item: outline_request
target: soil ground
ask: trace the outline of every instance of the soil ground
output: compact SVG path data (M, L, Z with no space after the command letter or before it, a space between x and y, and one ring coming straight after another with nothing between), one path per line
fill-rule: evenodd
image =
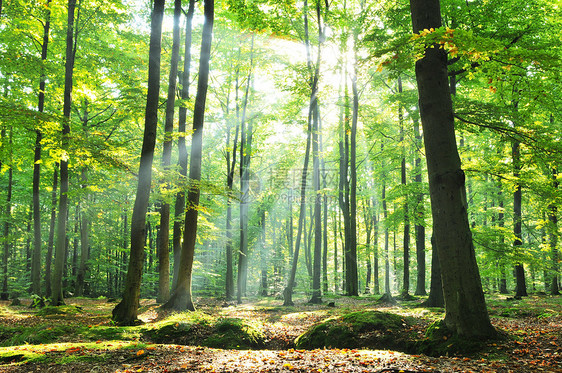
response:
M67 305L77 306L80 312L54 315L38 314L38 310L27 308L31 300L22 300L23 306L11 306L9 302L0 302L0 344L7 347L0 347L0 372L248 372L503 372L562 372L562 303L560 297L532 296L519 301L511 301L495 296L488 299L489 310L494 326L509 336L501 341L490 341L481 351L474 353L446 353L442 356L415 355L390 350L338 349L299 350L294 348L294 340L316 322L357 310L373 309L416 318L410 332L421 340L428 325L443 316L442 310L418 307L421 299L405 302L393 306L377 304L374 297L348 298L331 298L337 307L307 304L302 298L295 307L281 307L282 302L271 298L253 301L242 305L227 305L220 302L199 300L198 307L203 314L231 318L241 318L260 322L265 332L265 344L261 350L228 350L203 347L197 345L157 344L149 342L134 328L118 328L111 325L110 314L115 304L104 299L67 299ZM167 312L160 312L154 301L144 300L141 304L141 318L147 327L174 316ZM32 336L17 345L7 346L16 336L7 334L32 330L37 334L60 330L61 326L65 326L64 332L48 343L42 343Z

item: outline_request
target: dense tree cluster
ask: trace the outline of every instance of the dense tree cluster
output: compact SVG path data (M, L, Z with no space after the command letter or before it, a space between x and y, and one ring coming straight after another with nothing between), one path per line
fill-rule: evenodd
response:
M561 58L559 46L562 18L560 6L552 0L502 1L427 0L367 2L363 0L242 1L42 0L0 2L0 150L1 298L35 294L47 297L57 306L69 295L123 297L113 316L118 323L135 323L139 297L154 297L168 309L195 309L197 296L213 296L240 303L250 296L274 296L292 305L294 293L304 294L311 303L322 303L322 294L384 294L386 299L430 294L429 303L447 306L446 323L460 334L492 335L482 291L525 295L529 292L560 293L559 225L561 144Z

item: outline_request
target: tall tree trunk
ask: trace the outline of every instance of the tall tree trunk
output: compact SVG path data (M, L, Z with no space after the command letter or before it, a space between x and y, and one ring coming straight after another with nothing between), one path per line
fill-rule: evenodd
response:
M80 258L80 262L76 278L75 296L84 296L84 287L86 275L89 250L89 228L90 223L88 213L85 209L81 208L78 203L79 215L81 219L80 239L81 243ZM83 193L83 200L85 206L88 206L89 199L89 195L87 187L88 177L88 170L86 166L83 166L81 172L81 186ZM84 135L87 136L88 122L88 101L85 99L85 107L82 119Z
M158 101L160 86L161 34L164 6L165 0L154 0L154 6L151 19L151 31L149 53L149 69L147 98L145 112L145 125L138 177L137 191L132 215L131 228L130 256L122 300L113 310L112 315L114 321L121 325L132 325L138 322L137 318L140 294L140 288L143 269L145 239L146 235L146 221L152 176L152 168L158 120Z
M291 267L286 286L283 292L284 300L283 306L292 306L295 304L292 300L293 291L295 284L296 273L300 248L303 232L303 228L305 223L306 205L306 183L310 155L312 128L312 123L311 112L309 111L308 119L306 148L300 184L301 189L300 192L300 206L298 224L295 246L291 263Z
M48 299L51 295L51 268L54 244L54 240L56 221L56 208L57 202L58 180L58 170L59 166L58 163L55 163L53 173L53 179L51 197L51 209L49 229L49 234L47 246L47 251L45 265L45 276L44 278L46 290L45 294Z
M350 296L357 296L359 293L357 259L357 165L356 156L357 140L356 142L359 105L359 97L357 85L356 64L354 60L353 69L353 73L351 81L352 89L352 118L350 136L350 156L349 160L350 174L349 201L350 236L349 249L346 251L350 254L346 258L346 294Z
M417 274L417 281L415 295L426 295L425 285L426 279L425 248L425 232L424 219L425 213L424 209L423 192L420 191L416 196L415 219L416 252ZM422 166L420 154L422 150L422 136L420 132L418 119L414 117L413 122L414 132L416 144L415 170L414 182L418 184L418 188L421 189L422 177Z
M39 128L36 132L36 138L34 154L33 181L32 191L33 195L33 232L34 242L31 266L31 277L32 285L31 289L33 294L41 294L41 248L42 244L41 233L40 187L40 169L42 133ZM42 62L45 62L47 58L49 39L50 25L50 4L51 0L46 0L45 21L43 25L43 37L41 57ZM38 111L43 114L44 111L46 80L45 70L42 66L39 86L38 103Z
M386 197L386 180L383 180L382 187L382 192L381 197L382 203L383 215L385 226L385 230L384 237L385 235L384 248L384 255L385 277L385 292L384 296L388 297L392 297L391 293L390 280L390 269L389 246L389 232L388 215L388 211ZM381 146L381 152L382 150L382 144Z
M468 219L465 183L465 177L456 145L452 103L447 78L447 56L443 49L427 47L423 58L417 61L415 66L426 155L435 240L435 247L438 252L442 276L444 297L446 309L445 324L450 331L464 338L485 338L496 336L496 332L490 322L483 293ZM414 33L441 26L440 0L410 0L410 6Z
M557 219L558 208L556 204L550 203L548 207L548 218L550 226L549 229L549 242L552 258L552 274L550 287L549 291L551 295L559 295L560 291L558 282L559 276L559 264L558 237L558 217ZM559 186L557 169L552 167L552 185L554 190L557 191ZM552 116L551 121L552 123Z
M399 102L399 114L398 112L400 128L400 140L402 147L401 172L401 183L404 189L405 197L403 209L404 213L403 251L403 279L402 296L409 296L409 291L410 273L409 269L410 255L410 229L408 201L408 195L406 187L406 150L404 132L404 120L402 104ZM398 78L398 90L400 97L402 93L402 80L400 76Z
M173 34L172 50L169 75L164 134L163 152L161 163L163 170L165 176L170 171L172 148L172 138L175 107L175 102L179 60L180 38L180 34L181 0L174 0L174 7ZM165 197L160 206L160 237L158 249L159 267L159 288L157 302L162 303L168 300L170 293L170 270L169 247L170 206ZM163 194L165 194L170 185L165 184Z
M373 255L374 259L373 268L373 288L374 294L380 294L380 285L379 274L380 270L379 261L379 236L378 231L379 223L378 212L375 212L373 216L373 233L374 237L373 242Z
M513 194L513 231L515 239L513 243L514 251L519 252L518 246L519 247L523 244L522 231L522 187L519 179L521 167L520 142L514 139L512 147L513 175L516 181L516 188ZM521 297L523 296L527 296L527 292L525 280L525 275L524 268L522 263L517 263L515 266L516 290L515 296ZM515 105L515 109L517 109L517 102Z
M240 187L242 195L240 201L240 246L238 262L237 285L237 302L239 305L246 294L248 259L248 226L250 197L249 192L251 150L252 142L252 133L251 120L246 129L246 123L247 119L246 114L252 77L253 61L254 36L252 36L251 53L250 66L247 78L247 82L242 109L242 115L240 125L240 133L241 137L240 148Z
M189 179L195 183L189 190L187 198L187 209L185 217L184 236L180 260L180 269L177 286L170 298L162 307L167 309L186 310L194 310L191 288L193 263L196 241L199 205L200 189L198 183L201 179L201 169L203 137L203 132L209 73L209 66L211 50L213 24L214 20L214 0L205 0L204 9L204 21L201 44L198 84L193 116L193 127Z
M6 190L6 205L5 210L3 235L4 237L2 261L2 290L0 294L0 300L9 300L8 281L8 261L10 254L11 240L9 236L12 217L12 198L13 176L13 170L12 153L13 155L12 142L13 131L10 127L8 138L9 136L8 145L9 160L8 179L8 184ZM3 129L1 138L5 138L5 132Z
M179 264L181 252L181 239L183 220L185 213L185 193L182 187L176 195L174 211L173 238L172 242L174 259L172 289L176 288L179 269ZM189 0L189 5L186 17L184 55L183 72L180 73L180 83L182 87L180 95L181 99L186 101L190 100L189 87L190 89L190 73L191 55L192 33L192 24L195 0ZM178 116L178 158L179 172L181 176L181 180L186 183L187 181L187 164L188 158L185 137L187 117L187 108L185 103L180 106Z
M64 304L63 293L63 275L65 254L66 232L66 227L68 211L68 195L67 197L69 183L68 164L68 160L64 157L60 162L60 185L59 206L58 221L56 234L55 257L55 261L52 284L51 305L58 306ZM70 130L70 119L72 99L73 77L73 73L75 53L74 30L76 0L68 0L68 11L66 45L65 78L64 90L63 111L62 148L63 152L67 152Z

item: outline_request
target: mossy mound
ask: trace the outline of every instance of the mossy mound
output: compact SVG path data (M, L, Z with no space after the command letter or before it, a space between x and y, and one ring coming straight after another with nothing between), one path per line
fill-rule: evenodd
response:
M262 348L265 343L265 334L261 325L257 323L237 318L219 318L210 323L204 320L195 320L173 321L165 322L160 324L156 327L144 330L142 333L144 339L154 343L158 343L192 345L198 345L215 348L230 349L247 349Z
M412 324L412 320L395 314L377 311L362 311L350 313L340 317L328 319L314 325L294 341L297 348L311 349L328 347L329 348L360 348L408 350L413 344L414 336L410 335L408 326Z
M241 319L231 318L226 318L218 321L215 326L212 334L202 342L203 346L226 349L241 349L262 348L265 342L265 335L261 326L261 325Z
M36 314L36 316L51 317L70 315L78 314L83 312L82 309L76 306L65 305L63 306L46 306L40 309Z

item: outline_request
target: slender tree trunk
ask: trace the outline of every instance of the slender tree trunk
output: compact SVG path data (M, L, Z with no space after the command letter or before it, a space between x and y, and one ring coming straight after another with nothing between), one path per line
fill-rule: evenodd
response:
M183 220L185 213L185 193L182 187L176 195L174 211L173 238L172 242L174 259L172 289L177 286L177 281L181 251L181 239ZM190 100L189 87L190 89L190 73L191 55L192 33L192 24L195 0L189 0L189 5L186 17L184 55L183 72L180 73L180 82L182 87L180 96L182 100L186 101ZM187 183L187 164L188 158L185 137L187 117L187 108L185 103L180 106L178 116L178 162L180 175L183 182Z
M45 294L48 299L51 295L51 266L53 254L56 217L57 194L58 188L58 170L59 166L56 162L54 166L53 177L52 189L51 196L51 211L49 229L49 235L48 239L46 259L45 264L45 278L44 278L46 290Z
M482 289L468 218L465 184L465 177L456 145L452 103L447 78L447 56L443 49L427 47L423 58L417 61L415 66L420 106L420 114L423 128L434 229L435 247L438 252L442 275L444 297L446 309L445 324L450 331L464 338L487 338L496 336L496 332L490 322ZM410 6L414 33L441 26L440 0L410 0Z
M388 211L386 197L386 180L383 180L382 187L382 191L381 198L382 202L383 216L385 224L385 231L384 254L385 276L385 296L391 297L390 276L390 269L389 246L389 238L388 215ZM382 151L382 145L381 148Z
M4 239L2 261L2 290L0 294L0 300L9 300L8 283L8 261L10 254L11 240L9 236L12 217L12 198L13 176L13 171L12 156L13 152L12 147L12 141L13 131L10 127L8 146L9 159L8 180L8 184L6 190L6 202L3 233ZM5 138L5 132L3 129L1 138Z
M36 132L36 138L34 154L33 181L33 229L34 245L32 257L31 274L32 287L31 288L33 294L41 294L41 248L42 244L41 233L40 189L40 169L42 133L39 128ZM45 62L47 58L49 40L50 24L50 4L51 0L46 0L45 21L43 28L43 37L41 57L41 61ZM46 80L45 70L42 66L39 86L38 103L38 111L43 114L44 111Z
M249 207L250 202L249 197L250 166L251 156L252 130L251 121L246 129L246 114L252 77L254 39L252 35L251 53L250 66L247 78L247 82L242 110L242 115L240 125L241 132L240 155L240 182L242 195L240 201L240 246L238 262L237 285L237 303L241 305L242 299L246 294L248 259L248 229Z
M122 325L131 325L138 322L137 318L140 294L140 288L145 254L144 249L146 233L146 215L148 207L152 175L152 168L158 120L158 101L160 86L161 35L164 6L165 0L155 0L152 13L149 55L149 70L147 99L145 111L145 125L139 170L137 190L131 224L131 247L128 267L122 300L113 310L112 315L115 322Z
M512 145L513 175L516 180L516 188L513 194L513 231L515 238L513 245L515 253L519 251L518 247L519 247L523 244L522 231L522 190L520 180L519 181L521 167L520 150L520 145L519 141L515 140ZM527 296L527 292L525 280L525 275L524 268L522 263L517 263L515 266L516 290L515 296L521 297L523 296ZM517 110L517 106L515 103L515 107Z
M299 254L306 211L306 182L310 155L312 127L312 120L310 111L309 111L307 131L307 141L303 167L302 171L300 187L301 187L300 196L300 208L296 240L291 265L291 269L288 278L287 285L283 291L284 301L283 306L292 306L295 304L292 300L293 291L295 284L295 280Z
M548 205L548 218L550 226L549 233L549 243L552 254L552 274L550 288L550 295L559 295L560 291L558 282L559 276L559 264L558 237L558 217L557 219L558 208L556 204L552 203ZM552 185L554 190L557 191L559 186L557 168L552 168Z
M417 282L415 295L426 295L425 285L426 279L425 248L425 233L424 218L425 214L424 207L423 194L420 190L416 197L415 221L416 251L417 275ZM415 171L414 182L421 186L422 180L422 166L420 154L422 150L422 136L420 132L418 119L414 118L413 121L414 132L416 143Z
M379 225L378 216L378 212L375 212L373 219L373 233L374 237L373 242L373 255L374 259L373 268L373 288L374 294L380 294L380 287L379 274L380 270L379 265L379 238L378 229Z
M357 143L356 139L357 135L357 129L359 105L359 98L357 85L356 64L354 60L353 71L353 75L351 80L352 88L352 101L353 105L351 129L350 134L350 157L349 161L350 173L349 201L350 237L349 255L346 258L346 287L347 285L346 294L352 296L357 296L359 293L357 259L357 168L356 153Z
M66 232L66 227L68 211L68 187L69 183L68 162L64 157L60 162L60 188L59 205L58 222L56 234L55 257L55 263L52 284L51 305L58 306L64 304L62 284L63 286L63 275L65 254ZM72 99L73 77L74 59L75 55L74 28L76 0L68 0L68 15L67 24L66 47L65 76L63 108L62 150L66 152L68 145L68 139L70 131L70 119Z
M81 219L80 239L81 238L80 262L76 278L75 296L84 296L84 285L86 276L89 250L89 228L90 223L88 213L84 208L80 208L80 202L78 206L80 213L78 214ZM84 205L88 206L89 195L87 187L88 177L88 170L86 166L83 166L81 172L81 186L83 193L83 201L85 201ZM87 136L88 122L88 101L85 99L85 110L82 119L84 135Z
M203 137L203 132L209 73L209 66L211 50L213 24L214 20L214 0L205 0L204 9L204 21L201 46L198 83L193 116L193 127L189 179L195 183L190 189L187 198L187 209L185 218L184 235L180 260L180 269L177 286L170 298L162 307L167 309L186 310L194 310L191 288L192 280L192 273L197 231L200 191L198 183L201 179L201 169Z
M404 132L404 120L402 104L399 103L399 114L398 112L400 128L400 141L402 145L401 174L401 183L404 189L405 197L403 209L404 213L403 251L403 279L402 296L408 296L409 292L410 272L409 268L410 256L410 228L408 200L408 196L406 186L407 179L406 170L406 150ZM401 77L398 77L398 91L401 96L402 93L402 82Z
M173 38L168 87L164 134L163 152L161 164L165 175L170 170L172 149L173 144L172 139L177 81L180 43L180 34L181 0L174 0ZM162 303L168 300L170 293L170 270L169 247L170 215L170 205L165 199L161 202L160 209L160 237L158 249L159 267L159 288L157 302ZM169 186L165 182L163 190L164 195Z

